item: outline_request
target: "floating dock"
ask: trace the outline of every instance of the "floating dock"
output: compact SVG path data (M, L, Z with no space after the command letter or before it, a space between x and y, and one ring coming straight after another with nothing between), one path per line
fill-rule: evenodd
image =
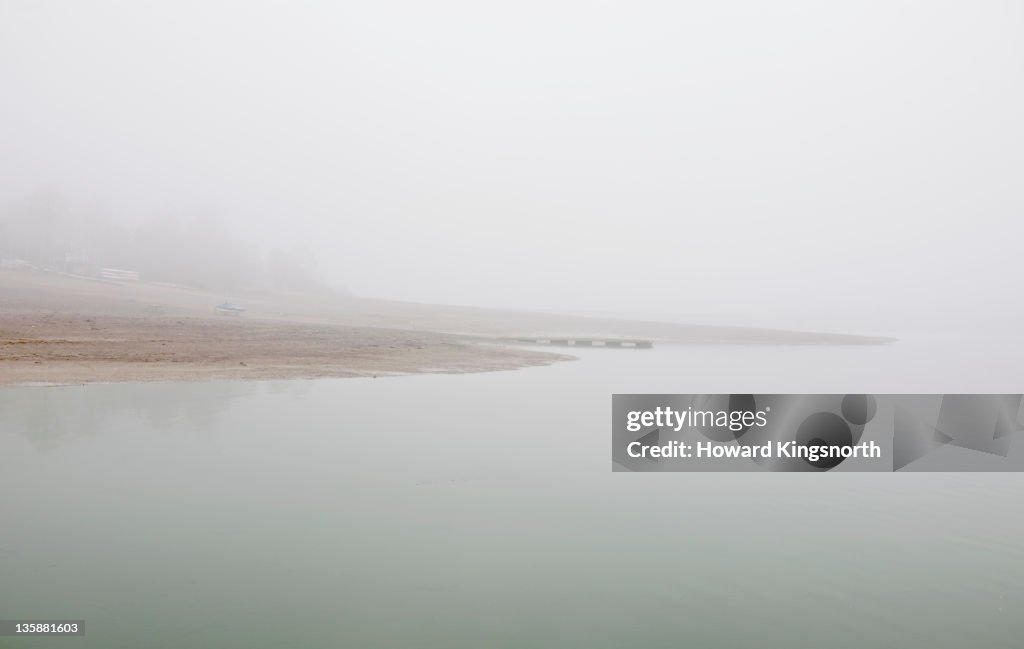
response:
M603 338L585 337L517 337L506 339L507 341L524 344L575 347L594 347L648 349L653 348L653 342L649 340L636 339Z

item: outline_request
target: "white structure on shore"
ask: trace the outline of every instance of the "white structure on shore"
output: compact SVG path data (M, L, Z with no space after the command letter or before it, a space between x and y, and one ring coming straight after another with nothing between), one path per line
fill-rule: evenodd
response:
M104 279L126 281L139 281L140 275L138 271L108 268L102 268L99 273L100 277Z

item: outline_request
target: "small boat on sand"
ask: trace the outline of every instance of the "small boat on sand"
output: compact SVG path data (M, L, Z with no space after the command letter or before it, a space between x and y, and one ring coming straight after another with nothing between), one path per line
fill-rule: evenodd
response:
M215 314L222 315L239 316L248 309L246 307L230 303L229 301L225 301L225 302L215 307Z

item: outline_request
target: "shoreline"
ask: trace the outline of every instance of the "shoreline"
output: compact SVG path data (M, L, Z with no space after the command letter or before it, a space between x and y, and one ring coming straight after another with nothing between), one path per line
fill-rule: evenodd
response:
M91 314L21 313L0 312L0 385L66 385L127 382L347 378L446 373L456 374L517 369L569 360L572 356L481 343L466 337L441 333L328 325L308 325L251 321L240 318L148 317L125 318Z
M242 291L231 300L247 305L243 316L216 315L214 307L226 301L224 295L200 289L141 282L100 282L56 273L0 270L0 386L169 381L306 379L503 371L573 360L570 346L541 351L508 342L514 337L644 339L661 344L740 345L880 345L893 339L843 334L591 318L553 314L385 301L330 294L314 295Z

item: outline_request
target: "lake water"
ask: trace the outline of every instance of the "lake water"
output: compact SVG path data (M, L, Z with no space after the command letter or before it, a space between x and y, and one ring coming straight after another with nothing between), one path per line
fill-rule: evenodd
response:
M609 447L612 392L1021 392L1024 358L1013 341L919 341L874 348L750 347L668 347L651 350L583 350L579 362L492 374L303 381L174 383L0 389L0 618L84 618L88 634L79 638L0 638L0 647L223 649L275 647L580 647L825 647L1018 648L1024 641L1024 521L1020 515L1024 477L1019 474L612 474Z

